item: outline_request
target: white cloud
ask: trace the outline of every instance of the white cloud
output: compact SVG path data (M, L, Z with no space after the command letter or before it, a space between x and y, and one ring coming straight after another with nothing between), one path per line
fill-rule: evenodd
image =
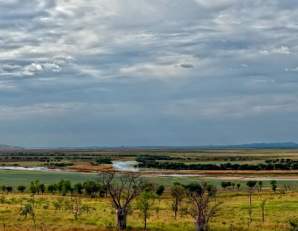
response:
M267 55L274 54L289 55L292 53L289 47L287 46L281 46L281 47L269 49L270 50L263 50L259 52L262 54Z
M298 72L298 65L297 67L291 68L285 68L285 71L288 72Z
M195 0L197 3L205 7L210 8L225 7L229 6L234 3L235 3L235 0L215 0L211 1L205 0Z
M32 63L29 65L25 66L23 71L22 74L26 76L32 76L38 73L39 72L43 71L43 66L40 64L36 63Z

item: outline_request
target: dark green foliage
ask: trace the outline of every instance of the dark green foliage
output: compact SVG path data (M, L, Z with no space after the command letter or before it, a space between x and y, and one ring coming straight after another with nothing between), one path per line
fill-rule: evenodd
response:
M64 167L73 166L73 163L69 162L50 162L46 164L48 167L53 167L51 168L58 167Z
M275 180L273 180L270 182L271 186L273 192L276 192L277 186L277 181Z
M109 157L100 157L95 160L96 164L112 164L112 159Z
M229 163L215 164L186 164L182 162L161 162L158 160L164 160L157 157L153 157L149 158L140 157L136 159L139 163L139 167L148 168L168 169L187 170L253 170L257 171L262 170L293 170L298 169L298 161L287 159L268 160L263 163L255 164L243 164L233 163L227 162Z
M241 184L239 183L238 182L236 186L238 190L240 190Z
M76 183L73 188L74 193L81 194L83 194L83 190L84 188L82 184L80 183Z
M289 222L290 227L290 231L298 231L298 220L296 219L290 219Z
M57 187L59 193L64 196L65 195L72 192L72 188L71 183L69 180L62 180L58 182Z
M245 184L251 189L255 188L255 187L257 183L257 181L249 181Z
M5 186L4 192L5 191L6 193L10 193L13 192L13 187L11 186Z
M197 183L192 183L186 186L185 187L187 191L187 192L192 193L196 193L194 194L201 195L204 191L203 186L201 184Z
M53 194L57 192L58 190L58 186L55 184L50 184L49 186L48 184L47 191L52 194Z
M159 185L157 189L156 190L156 195L160 197L160 195L161 197L164 192L165 188L163 185Z
M22 185L19 185L17 188L17 190L21 193L22 193L26 190L26 186Z
M83 187L86 194L92 197L95 197L98 192L100 191L101 187L100 185L93 181L86 181L88 182L84 182Z
M221 182L222 189L223 188L225 189L232 186L232 183L230 182Z

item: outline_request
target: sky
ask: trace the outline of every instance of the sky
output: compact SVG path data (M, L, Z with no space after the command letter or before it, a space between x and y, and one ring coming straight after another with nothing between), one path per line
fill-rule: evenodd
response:
M238 144L256 142L298 142L298 0L105 0L0 0L0 143L30 147L91 146L179 146L221 144Z

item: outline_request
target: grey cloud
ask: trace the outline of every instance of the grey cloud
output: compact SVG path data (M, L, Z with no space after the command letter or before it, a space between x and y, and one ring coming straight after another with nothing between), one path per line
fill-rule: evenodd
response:
M101 0L69 0L11 0L0 2L0 119L3 123L0 135L4 142L33 146L36 139L41 145L86 144L112 144L116 145L135 144L187 144L228 143L284 140L297 141L297 129L287 123L297 123L297 65L298 47L296 35L298 31L296 20L298 16L298 3L293 0L280 1L274 0L246 0L242 1L228 0L176 0ZM22 127L27 129L26 137L36 137L23 142ZM275 125L280 135L272 133ZM219 133L231 129L225 135ZM248 132L239 135L244 129ZM101 137L101 142L94 137Z

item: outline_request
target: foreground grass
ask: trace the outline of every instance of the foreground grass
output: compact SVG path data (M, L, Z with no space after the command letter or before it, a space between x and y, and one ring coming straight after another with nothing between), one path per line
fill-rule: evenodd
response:
M217 217L213 219L210 225L211 230L218 231L236 231L240 230L255 231L253 230L267 231L271 230L282 231L289 230L288 220L298 217L298 192L290 192L285 194L268 192L255 193L253 197L253 221L249 225L248 208L248 195L244 192L220 192L216 200L223 202ZM99 230L101 231L114 230L115 221L114 219L115 213L108 198L98 198L94 199L83 197L82 204L87 205L93 209L88 213L81 214L78 220L75 220L71 211L63 208L59 209L55 208L54 202L63 203L71 200L69 196L64 197L52 195L35 196L36 206L36 230L47 230L51 231L58 230L66 231L75 230L83 230L88 231ZM21 230L34 230L34 225L29 215L26 219L19 214L21 206L27 202L32 197L28 194L18 194L0 194L0 230L12 231ZM148 222L150 230L171 231L182 231L180 230L190 231L194 230L193 220L190 216L180 213L178 218L175 221L171 207L171 199L167 192L159 203L157 199L151 212L151 216ZM135 209L135 205L132 205L132 212L128 218L129 230L143 230L142 219L139 212ZM260 203L264 199L268 200L265 209L265 223L262 222ZM188 206L186 200L183 206Z

